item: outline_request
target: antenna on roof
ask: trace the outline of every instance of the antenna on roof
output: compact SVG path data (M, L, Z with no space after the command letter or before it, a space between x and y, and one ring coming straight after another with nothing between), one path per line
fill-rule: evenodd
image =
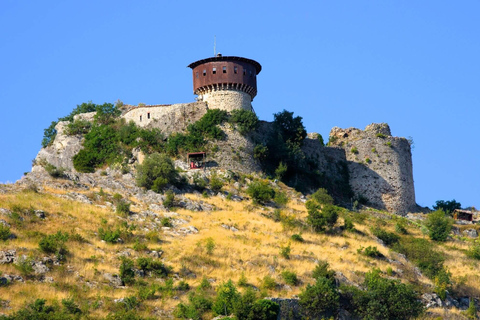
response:
M216 35L214 35L214 58L216 55Z

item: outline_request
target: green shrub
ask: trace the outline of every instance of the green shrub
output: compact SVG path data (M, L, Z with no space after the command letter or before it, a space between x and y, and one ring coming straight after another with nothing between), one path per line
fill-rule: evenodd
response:
M307 220L308 224L310 224L314 231L319 232L324 232L326 227L333 228L337 221L338 217L338 208L335 206L327 204L323 206L323 208L316 204L312 200L308 200L306 204L308 215Z
M399 241L400 237L397 235L393 233L387 231L378 227L372 229L372 233L378 238L383 241L383 243L387 246L391 246Z
M240 295L237 290L231 279L226 282L221 284L217 289L217 295L212 307L212 311L214 312L214 315L229 315L234 312L234 308L235 302L239 299Z
M1 241L5 241L9 239L11 235L11 231L9 226L5 225L2 223L0 223L0 239Z
M319 261L316 266L312 273L312 276L314 279L325 278L332 281L335 281L335 271L329 269L329 263L325 261Z
M308 285L299 295L299 303L305 315L310 319L319 319L323 316L333 316L337 312L339 305L339 300L340 296L336 287L334 281L328 279L323 277L319 277L314 285Z
M72 297L71 298L63 299L61 301L63 307L67 314L78 315L82 313L81 309L79 308L78 303L77 305Z
M250 316L252 311L253 306L256 300L256 292L250 287L245 290L245 291L238 299L235 303L234 306L234 314L236 317L236 319L249 319Z
M299 281L295 272L291 272L291 271L286 270L282 272L281 275L286 284L296 286L299 282Z
M137 295L140 301L151 300L155 299L155 295L156 291L157 290L155 285L150 285L152 286L140 286L138 290Z
M357 154L358 154L358 150L357 147L352 147L350 151L352 152L350 153Z
M33 259L29 257L26 258L22 256L17 259L17 260L14 265L15 269L16 269L20 272L22 276L26 277L30 277L30 276L33 272L33 264L34 260Z
M82 119L71 122L67 125L66 132L65 130L66 135L75 135L84 134L88 133L92 126L92 123L88 121Z
M451 276L452 276L450 272L444 268L443 268L435 275L434 282L435 286L434 291L443 301L447 298L447 293L451 287Z
M268 147L264 145L259 144L254 147L253 154L254 159L261 160L259 161L264 161L268 156Z
M120 273L120 278L123 282L124 283L128 285L134 283L134 279L135 275L134 270L133 271L134 264L133 260L123 257L121 258Z
M344 229L349 231L353 231L355 229L353 221L350 217L345 217L344 220Z
M369 257L376 258L380 258L385 256L378 251L377 247L373 246L369 246L365 248L361 247L356 251L360 254L363 254Z
M218 176L216 172L212 174L210 178L210 188L215 192L220 192L224 185L224 181Z
M276 320L280 311L280 307L277 303L267 299L262 299L254 302L249 316L245 319L250 320L259 320L257 319L266 320ZM236 317L240 320L241 318Z
M205 246L207 253L207 254L212 255L214 250L216 246L214 239L211 237L210 237L206 239Z
M110 226L108 229L100 228L98 230L98 234L101 240L103 240L107 242L108 243L116 243L117 241L120 237L121 233L120 229L111 230Z
M167 155L155 153L146 157L142 165L137 165L137 174L136 181L138 186L147 188L157 192L161 192L165 188L167 184L175 184L178 180L178 174L171 159Z
M395 225L395 230L397 233L404 234L404 235L408 234L408 232L405 226L405 222L403 220L398 222Z
M401 241L393 246L394 250L405 255L410 260L430 279L434 279L437 274L442 271L444 267L443 265L445 258L443 254L436 249L432 243L425 239L420 239L412 237L403 237Z
M62 259L68 252L67 247L66 249L65 242L69 239L69 234L58 231L56 234L48 235L44 237L40 240L39 245L40 250L48 254L56 254L59 259Z
M311 195L312 200L316 201L317 203L322 205L325 204L332 204L334 203L333 198L329 195L327 190L323 188L321 188Z
M353 287L349 288L351 292L355 312L363 318L368 319L412 319L417 317L422 314L424 308L417 294L410 285L404 284L397 280L391 280L380 277L380 271L377 269L366 274L364 283L365 291L363 291Z
M291 249L291 247L290 242L288 245L284 247L282 245L280 248L280 254L283 258L288 259L290 259Z
M145 272L151 272L155 275L161 277L165 277L171 272L170 268L165 266L161 261L155 260L153 258L149 257L139 257L141 258L137 258L136 263L139 269L143 270Z
M298 242L304 242L304 240L302 236L300 235L302 234L293 234L291 237L292 240Z
M480 260L480 243L478 242L473 244L472 245L468 250L466 255L474 259Z
M163 202L164 207L169 209L173 207L174 207L175 201L175 194L172 190L168 190L165 195L165 199ZM168 225L163 225L166 226ZM163 222L163 219L162 220ZM170 226L171 228L171 225Z
M275 192L275 195L273 200L278 206L283 207L288 203L289 199L286 193L282 192Z
M119 201L116 206L116 213L124 215L128 215L130 212L130 203L122 200L123 201Z
M272 290L276 288L277 284L273 278L270 276L268 275L263 277L261 284L261 288L267 290Z
M252 198L255 203L264 203L269 201L273 199L275 195L275 191L274 190L270 185L268 181L255 181L250 184L247 189L247 194Z
M386 138L386 135L385 135L381 133L377 133L376 136L376 137L383 138L381 139Z
M238 283L238 286L242 287L246 287L248 284L248 279L246 277L244 272L242 272L239 279L237 285Z
M425 224L429 232L429 236L431 240L438 241L446 241L451 231L453 220L445 215L444 211L440 209L429 214L428 215Z
M161 220L161 225L164 227L169 227L169 228L173 227L173 225L170 218L168 217L163 217Z
M283 163L285 162L280 162L278 166L275 170L275 178L279 180L283 180L281 179L286 175L288 168L287 164Z
M240 133L244 135L256 129L258 125L259 121L257 116L254 112L241 109L233 110L228 121L236 126Z
M58 168L55 166L47 162L43 165L44 168L51 177L56 178L61 178L65 176L65 169L63 168Z

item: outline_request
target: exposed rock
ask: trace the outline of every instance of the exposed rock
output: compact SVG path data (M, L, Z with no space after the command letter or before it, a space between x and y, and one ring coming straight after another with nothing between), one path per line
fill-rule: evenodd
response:
M38 261L33 261L32 263L32 267L35 274L40 275L47 273L50 269L42 262Z
M0 277L0 287L5 286L8 284L8 279L5 277Z
M279 298L269 297L265 299L267 299L277 303L280 307L280 312L277 319L291 319L293 320L302 319L301 315L301 311L298 299L291 299Z
M45 219L46 216L44 211L42 210L35 210L34 212L37 217L41 219Z
M465 236L472 238L476 238L478 237L478 233L476 229L467 229L462 232Z
M104 273L103 276L106 280L108 280L113 287L118 287L123 286L123 282L119 276L117 275L113 275L109 273Z
M229 230L233 231L234 232L238 231L238 229L233 226L225 225L227 224L222 224L221 227L226 229Z
M426 293L422 295L421 298L426 308L432 308L443 307L443 303L436 293Z
M159 251L153 250L149 252L150 253L148 254L154 258L159 258L163 255L163 251Z
M0 264L6 264L15 262L16 256L16 251L15 249L11 249L11 250L0 251Z
M10 216L11 212L11 211L5 208L0 208L0 215L5 216Z
M8 282L24 282L24 281L23 277L22 277L18 275L14 275L4 274L3 277L6 278Z

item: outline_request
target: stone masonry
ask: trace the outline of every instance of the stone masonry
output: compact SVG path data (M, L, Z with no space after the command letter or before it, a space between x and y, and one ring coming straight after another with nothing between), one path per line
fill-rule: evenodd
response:
M248 93L236 90L220 90L216 91L212 91L204 93L200 98L205 102L206 102L209 108L221 109L230 112L236 109L244 109L250 111L252 110L251 100L252 100L251 96Z
M413 175L411 148L406 138L392 137L388 124L371 124L363 130L355 128L341 129L335 126L330 133L330 145L344 149L350 176L350 184L355 195L364 197L368 200L370 205L395 213L403 215L416 209Z

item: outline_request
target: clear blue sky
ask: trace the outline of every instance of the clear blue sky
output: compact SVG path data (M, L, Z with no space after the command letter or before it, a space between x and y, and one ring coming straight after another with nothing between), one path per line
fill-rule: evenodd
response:
M243 56L257 60L264 67L258 78L258 94L252 105L261 119L273 120L272 114L286 109L302 116L308 132L320 132L327 141L330 129L335 126L363 128L373 122L388 122L395 136L413 137L415 144L413 155L416 198L419 205L430 206L436 201L456 199L464 206L480 206L480 145L479 141L480 99L480 2L471 0L459 1L361 1L146 1L34 1L0 0L0 182L15 181L31 168L31 161L39 150L44 128L53 120L66 115L78 104L91 100L95 103L112 102L119 99L126 103L167 104L193 101L191 70L185 66L194 61L212 56L214 34L217 39L217 51L225 55Z

